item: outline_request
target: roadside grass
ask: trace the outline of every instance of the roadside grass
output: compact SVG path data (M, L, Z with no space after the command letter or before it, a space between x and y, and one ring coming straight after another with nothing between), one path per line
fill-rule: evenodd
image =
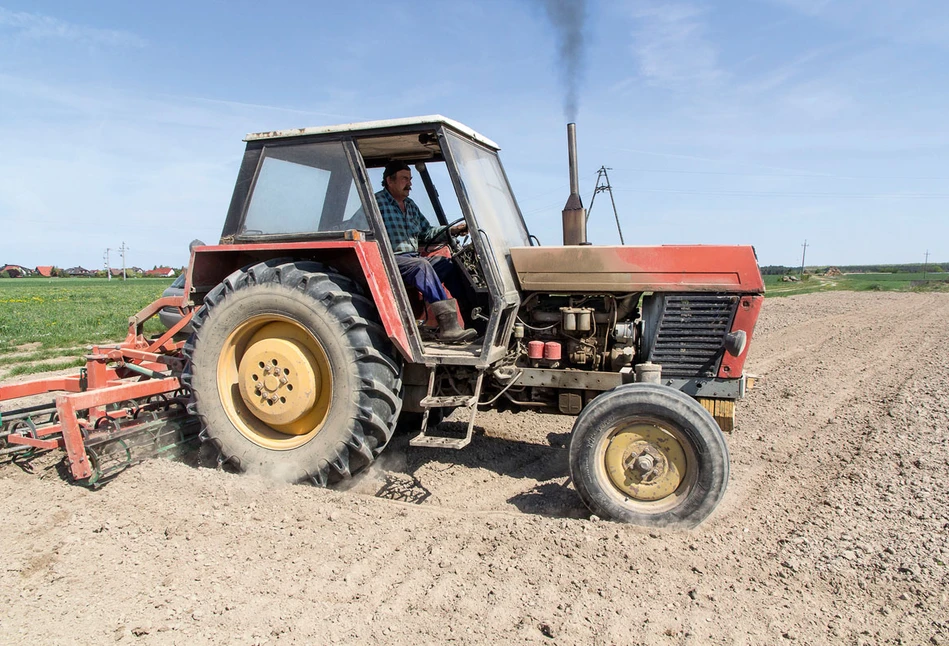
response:
M829 291L891 291L914 292L949 292L949 273L919 273L876 273L842 274L837 276L805 275L805 279L797 282L782 282L782 276L773 275L765 276L766 296L775 297Z
M60 362L22 363L15 365L7 371L2 373L2 378L6 378L60 370L70 368L76 368L85 366L86 362L82 357L77 358L76 357Z
M127 335L129 317L160 296L172 280L144 278L125 281L88 278L22 278L0 280L0 377L16 376L83 365L81 357L86 347L94 344L118 342ZM145 323L145 334L156 334L164 329L155 318Z

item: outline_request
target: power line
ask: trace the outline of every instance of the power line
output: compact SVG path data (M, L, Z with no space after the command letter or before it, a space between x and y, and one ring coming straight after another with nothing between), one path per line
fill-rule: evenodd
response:
M616 188L615 191L634 193L650 193L680 195L762 198L816 198L839 199L880 200L942 200L949 199L949 193L881 194L834 193L806 192L773 192L751 191L712 191L680 189L632 188L626 189ZM560 202L523 211L523 216L551 210L557 207ZM526 203L531 200L521 200Z
M862 199L891 199L896 200L919 199L949 199L949 193L910 193L902 194L898 193L884 194L835 193L805 192L736 191L713 191L678 189L663 189L636 188L632 189L615 189L624 192L646 192L668 194L699 195L712 195L734 197L800 197L823 198Z
M832 175L824 174L815 174L803 172L799 173L776 173L754 172L724 171L713 171L670 169L631 168L618 169L622 172L659 173L674 174L685 174L731 176L764 177L779 177L814 179L837 179L860 180L900 180L923 181L937 181L942 182L949 181L949 178L932 176L896 176L892 175L882 176Z

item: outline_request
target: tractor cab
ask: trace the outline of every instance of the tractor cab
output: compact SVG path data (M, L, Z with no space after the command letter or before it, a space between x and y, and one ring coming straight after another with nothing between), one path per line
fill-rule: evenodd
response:
M249 134L243 162L221 240L222 245L283 245L302 242L323 243L334 240L363 240L377 242L401 323L407 333L408 357L414 363L441 363L486 366L507 352L507 342L520 300L510 249L531 245L531 239L498 157L498 145L463 125L439 115L334 126ZM419 249L421 255L438 254L451 257L462 275L466 293L456 294L466 326L478 329L478 339L465 346L446 346L426 338L419 295L402 283L374 193L382 190L382 168L390 161L403 161L412 168L414 185L411 197L433 226L467 222L469 234L460 240L446 235ZM345 272L359 282L364 282L358 271Z

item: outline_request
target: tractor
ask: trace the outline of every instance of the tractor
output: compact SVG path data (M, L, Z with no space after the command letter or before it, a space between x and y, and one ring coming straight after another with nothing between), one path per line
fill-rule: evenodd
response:
M569 446L569 472L575 488L592 513L604 518L652 527L692 527L707 517L722 499L728 481L729 461L725 435L734 425L736 403L750 383L742 370L765 291L752 246L595 246L586 242L587 215L579 195L574 124L568 124L570 191L562 216L563 245L543 246L524 221L493 142L458 122L437 115L250 134L218 245L194 246L181 299L162 299L130 320L129 349L97 350L99 361L138 384L159 378L180 419L200 422L200 436L236 469L284 481L330 486L367 468L383 452L398 426L411 432L410 446L463 450L471 441L478 411L489 407L576 415ZM449 256L465 280L460 317L478 336L466 344L442 344L433 333L424 302L402 282L376 200L383 167L394 159L413 166L424 189L412 194L424 214L446 227L464 221L469 234L459 240L449 236L418 251ZM141 339L141 321L168 305L181 309L182 321L155 342ZM106 432L113 438L119 415L82 403L113 421ZM172 335L188 324L194 333L177 343ZM69 455L74 475L91 471L75 468L82 448ZM135 365L148 351L149 366ZM100 375L97 385L118 384Z

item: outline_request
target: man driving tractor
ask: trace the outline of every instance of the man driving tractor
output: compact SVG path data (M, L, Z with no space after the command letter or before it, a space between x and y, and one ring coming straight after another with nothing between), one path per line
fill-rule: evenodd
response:
M448 297L443 284L447 287L454 297L464 295L464 284L457 268L450 259L441 256L421 257L418 251L419 243L425 244L445 235L458 236L467 233L467 224L462 222L449 228L445 226L433 227L421 212L415 202L408 197L412 187L412 174L408 164L398 161L391 161L385 166L382 183L383 189L375 193L376 199L401 276L405 283L418 289L426 303L430 305L439 327L438 340L447 343L465 343L474 339L477 333L475 329L465 329L459 324L457 299Z

